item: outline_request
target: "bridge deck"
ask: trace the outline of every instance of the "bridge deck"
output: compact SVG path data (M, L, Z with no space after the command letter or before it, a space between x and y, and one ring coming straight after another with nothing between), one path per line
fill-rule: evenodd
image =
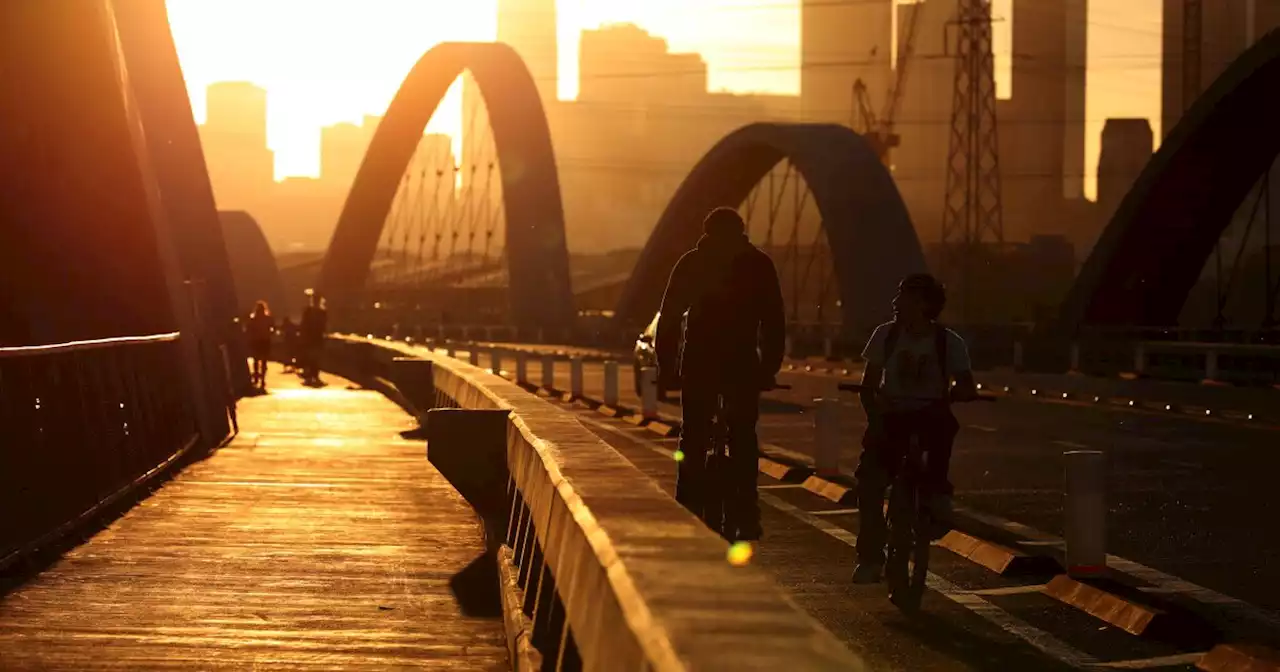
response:
M274 393L241 403L241 436L214 456L185 470L158 492L34 579L0 599L0 667L7 669L244 669L262 664L274 669L380 669L427 666L433 669L507 669L502 621L464 617L450 590L449 579L482 552L482 536L468 505L426 461L423 445L399 439L397 432L412 425L407 415L375 392L349 390L347 381L329 377L327 389L306 389L274 368Z

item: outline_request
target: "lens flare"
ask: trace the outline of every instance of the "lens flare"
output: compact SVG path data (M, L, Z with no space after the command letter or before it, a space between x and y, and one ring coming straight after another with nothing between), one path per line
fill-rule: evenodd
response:
M673 457L675 461L679 462L683 461L685 456L682 450L677 450L673 453Z
M727 553L727 559L731 565L740 567L748 564L753 554L753 549L750 543L742 541L738 541L730 546Z

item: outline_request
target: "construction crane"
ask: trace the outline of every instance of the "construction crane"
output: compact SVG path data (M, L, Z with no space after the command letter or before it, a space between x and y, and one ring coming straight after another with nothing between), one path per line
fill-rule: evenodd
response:
M917 3L910 11L910 17L903 42L900 46L896 64L894 81L887 93L883 109L878 116L875 112L865 83L860 77L853 83L853 116L852 127L864 136L885 165L890 166L890 151L901 145L901 138L895 131L896 116L902 99L910 63L912 59L919 20L923 7Z

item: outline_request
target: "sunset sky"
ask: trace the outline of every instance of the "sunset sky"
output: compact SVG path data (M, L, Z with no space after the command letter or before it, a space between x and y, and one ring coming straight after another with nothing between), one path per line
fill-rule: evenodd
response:
M276 177L318 174L319 127L383 112L412 64L433 44L447 40L492 40L497 32L494 0L168 0L172 27L198 122L204 119L204 89L214 81L249 80L268 90L268 142L276 154ZM709 65L711 89L799 93L799 0L559 0L560 97L576 96L578 33L603 23L632 22L668 40L673 51L699 51ZM1109 117L1149 117L1159 138L1161 0L1090 0L1087 165L1093 172L1102 122ZM450 132L459 127L459 104L455 96L432 121L435 130ZM995 0L996 16L1010 18L1009 0Z

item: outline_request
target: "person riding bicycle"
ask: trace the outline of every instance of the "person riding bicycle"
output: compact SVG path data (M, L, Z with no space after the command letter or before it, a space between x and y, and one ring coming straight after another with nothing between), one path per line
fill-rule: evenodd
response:
M785 334L783 299L777 272L770 257L747 240L744 221L735 210L723 207L712 210L703 221L704 233L694 249L684 254L673 269L665 292L655 337L661 389L680 389L683 418L675 499L696 514L701 515L706 491L706 456L713 440L713 420L722 402L729 438L731 495L725 501L726 532L740 540L756 540L762 534L757 490L758 442L756 434L760 392L772 388L783 361ZM683 351L680 346L683 319Z
M966 344L958 334L936 322L946 303L945 287L929 274L912 274L900 282L893 304L894 320L876 327L863 352L865 363L861 399L868 422L860 462L856 472L860 529L856 549L858 562L852 578L855 583L879 582L883 572L888 531L883 509L886 493L915 434L927 456L924 480L930 517L938 528L945 527L950 517L950 497L952 490L948 475L952 444L959 428L949 402L974 399L977 395Z

